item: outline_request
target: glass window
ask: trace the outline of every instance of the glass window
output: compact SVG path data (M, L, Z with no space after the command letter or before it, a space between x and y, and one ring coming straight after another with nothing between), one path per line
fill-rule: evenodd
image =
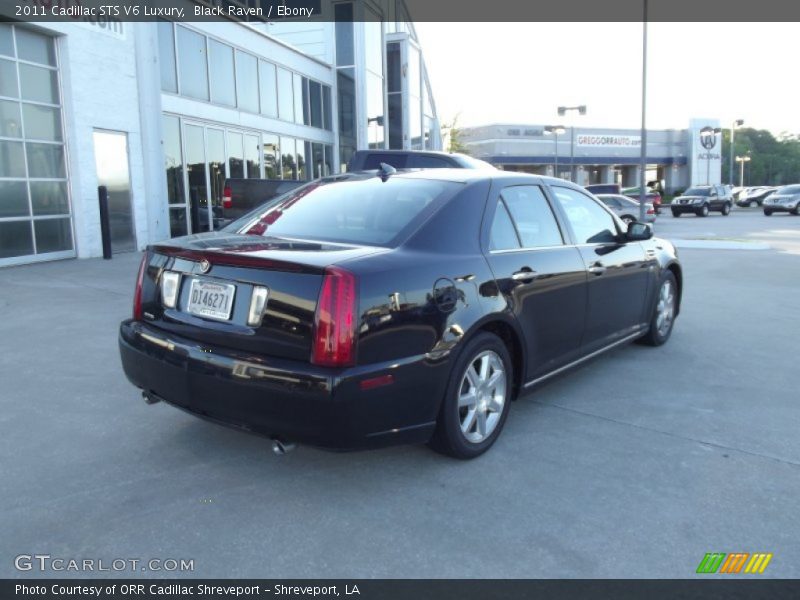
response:
M381 77L371 72L366 72L366 79L367 110L368 126L368 140L370 148L384 148L385 128L383 124L384 107L383 98L383 82Z
M403 113L402 94L398 93L388 94L388 127L389 149L403 149Z
M275 65L265 61L259 61L260 112L268 117L277 117L278 106L277 108L276 70Z
M174 27L172 23L164 21L158 21L158 28L159 54L159 59L161 79L161 88L163 91L177 93L177 81L174 38Z
M330 175L334 172L333 169L334 160L333 156L333 146L326 144L324 147L324 175L326 176Z
M62 135L60 109L29 104L23 104L23 115L25 126L25 138L52 141L61 141Z
M354 37L353 6L352 2L334 4L335 33L336 41L336 64L339 66L351 66L355 64L354 55Z
M554 246L563 245L563 240L557 222L549 205L540 187L536 186L514 186L503 189L502 197L509 211L517 230L522 246L528 248Z
M399 43L391 43L387 45L387 92L402 92L401 83L401 52Z
M16 64L13 62L8 60L0 59L0 96L16 98L18 97L18 90Z
M58 104L57 71L25 64L20 64L19 67L21 87L21 99L54 104Z
M0 101L0 136L5 137L18 138L22 137L22 127L20 117L20 106L18 102L10 101Z
M385 182L375 176L357 180L324 184L313 182L300 187L268 204L230 226L226 231L349 243L385 245L393 243L407 226L411 227L425 218L436 205L445 202L461 189L460 184L442 181L391 178ZM275 218L275 211L280 211L280 218Z
M163 146L167 184L168 200L169 204L185 204L183 170L183 162L182 157L180 123L178 118L173 116L163 116Z
M211 101L230 106L236 106L236 86L234 74L234 67L233 48L210 38L209 43L209 59L210 63Z
M226 172L225 132L219 129L207 128L207 142L208 146L207 153L208 165L210 177L212 212L213 217L222 217L222 205ZM241 151L241 138L239 142Z
M327 175L324 163L324 154L323 145L319 143L313 143L311 146L311 151L309 159L310 167L312 171L311 179L315 179Z
M243 136L241 133L229 132L228 136L229 146L229 169L231 178L244 178L244 159Z
M0 217L12 217L29 216L29 211L27 187L25 181L0 181Z
M64 157L63 146L51 144L26 143L26 148L29 176L33 178L66 178L64 162Z
M607 206L614 208L621 208L621 204L616 198L609 196L598 196L598 200L599 199Z
M356 149L356 120L355 74L354 69L338 69L337 76L340 147L340 164L345 167Z
M17 27L16 30L16 39L18 55L18 59L51 66L55 66L55 51L53 38L36 33L29 30Z
M179 70L180 92L184 95L204 100L209 100L206 48L206 38L200 34L178 25L177 32L179 59Z
M11 26L4 23L0 23L0 55L14 56L14 50L12 30Z
M69 218L62 219L50 219L34 221L35 234L37 249L37 253L64 251L72 250L72 238Z
M322 106L323 128L327 130L332 130L332 115L331 94L331 90L330 86L324 85L322 87Z
M409 155L409 159L407 163L407 168L419 168L423 169L434 168L450 168L454 166L444 159L435 156L415 155Z
M553 186L552 189L559 203L562 207L573 230L578 244L612 242L616 240L617 231L614 218L595 201L588 196L575 190L559 186Z
M295 104L294 109L295 122L307 124L308 117L307 100L307 93L304 93L304 87L303 83L304 79L299 74L293 73L294 99Z
M11 222L0 222L0 258L8 258L18 256L33 254L33 242L31 225L31 221L13 221Z
M294 109L293 90L292 73L284 68L277 67L278 101L278 115L281 120L294 121Z
M259 141L259 137L254 135L245 135L245 144L244 153L247 170L246 176L251 179L256 178L260 178Z
M502 250L515 249L520 247L519 239L507 209L503 201L499 199L490 234L490 250L497 251Z
M69 207L66 182L62 181L31 181L30 186L31 202L34 215L57 215L62 214L67 215L69 212Z
M295 140L291 138L281 137L280 144L282 171L282 175L283 179L298 179L295 150Z
M277 136L266 133L263 137L263 146L265 177L268 179L281 179L281 170L279 162L280 153L279 150L279 141Z
M238 104L239 108L254 113L258 113L260 109L259 102L258 64L255 56L236 50L236 87L238 98Z
M308 151L306 148L309 144L308 142L304 142L301 140L297 140L296 144L298 180L309 180L306 162L306 158L310 152L310 148Z
M309 92L310 116L310 125L314 127L321 128L323 127L323 122L322 91L322 87L320 83L314 81L310 81L308 86Z
M22 178L25 177L25 166L23 148L22 142L0 141L0 177Z
M205 231L209 229L207 209L208 201L206 177L205 146L203 128L195 125L186 125L184 132L185 136L186 166L188 177L188 190L193 232Z
M186 211L186 207L177 207L173 208L170 208L169 212L170 220L170 237L176 237L183 236L188 234Z

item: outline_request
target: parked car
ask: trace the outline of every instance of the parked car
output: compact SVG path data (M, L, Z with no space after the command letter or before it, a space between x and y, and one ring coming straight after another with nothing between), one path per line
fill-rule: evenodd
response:
M760 187L749 190L745 193L740 195L736 202L737 205L741 207L753 207L762 206L764 200L774 192L778 188L772 187Z
M599 199L627 225L633 222L639 221L640 213L640 203L626 196L618 194L596 194L597 198ZM645 203L645 217L644 222L651 223L655 222L656 216L653 204Z
M225 180L223 191L222 216L228 220L234 220L249 212L258 206L305 183L304 181L272 179L250 179L234 178Z
M657 214L660 214L662 202L662 197L660 193L649 188L646 188L646 201L652 204ZM622 194L638 201L640 198L640 187L633 187L631 188L626 188L621 191Z
M800 184L794 184L778 188L775 192L768 196L763 202L763 211L766 216L769 216L775 212L789 212L794 215L800 215Z
M429 441L436 450L462 459L481 455L495 442L508 415L510 401L541 382L600 353L635 339L657 347L668 340L680 308L683 276L673 245L652 237L651 226L635 222L628 227L581 187L558 179L495 170L439 169L423 171L343 175L314 181L250 213L220 231L168 240L146 248L136 281L132 318L120 324L119 348L125 374L150 403L162 400L200 417L273 438L278 449L293 441L340 450ZM624 378L624 368L608 364Z
M456 168L498 170L488 162L464 154L433 151L374 150L360 150L355 152L347 167L347 172L376 170L380 168L381 163L387 164L397 169L409 169Z
M674 198L670 205L673 217L678 217L686 213L692 213L700 217L707 217L710 211L719 211L725 216L729 215L732 207L732 197L722 185L702 185L691 187L678 197Z
M612 183L607 183L605 184L591 184L584 186L584 190L585 189L596 195L605 194L613 194L617 195L622 194L622 188L620 184Z

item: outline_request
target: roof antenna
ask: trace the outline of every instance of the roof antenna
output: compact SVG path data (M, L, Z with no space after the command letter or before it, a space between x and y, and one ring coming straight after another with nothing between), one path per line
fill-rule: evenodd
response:
M386 163L381 162L378 172L379 177L381 178L383 182L387 181L389 177L397 172L394 167Z

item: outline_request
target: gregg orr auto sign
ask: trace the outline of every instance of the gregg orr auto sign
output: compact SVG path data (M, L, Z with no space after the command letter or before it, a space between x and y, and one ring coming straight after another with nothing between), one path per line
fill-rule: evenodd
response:
M615 135L598 135L578 134L576 137L576 144L580 146L609 147L639 147L641 144L641 136Z

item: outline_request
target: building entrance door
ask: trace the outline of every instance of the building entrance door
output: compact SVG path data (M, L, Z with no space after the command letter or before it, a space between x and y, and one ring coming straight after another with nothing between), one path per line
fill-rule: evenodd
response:
M117 252L135 251L137 247L135 235L131 197L128 152L127 134L123 132L104 131L96 130L93 134L95 161L98 186L105 186L108 190L109 221L112 251Z

